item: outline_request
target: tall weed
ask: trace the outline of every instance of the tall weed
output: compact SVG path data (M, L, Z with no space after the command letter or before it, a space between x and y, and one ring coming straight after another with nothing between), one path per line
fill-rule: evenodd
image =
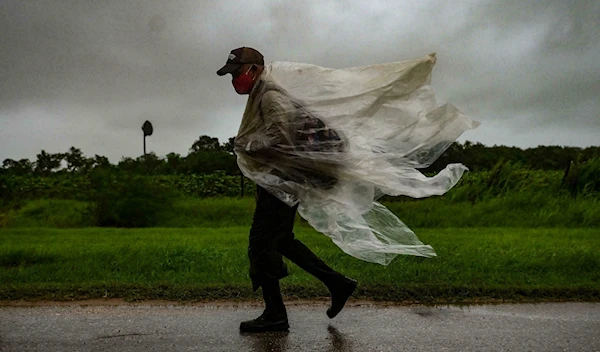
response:
M600 158L593 158L584 163L579 164L577 163L572 163L569 168L563 180L563 185L574 195L589 195L600 191Z

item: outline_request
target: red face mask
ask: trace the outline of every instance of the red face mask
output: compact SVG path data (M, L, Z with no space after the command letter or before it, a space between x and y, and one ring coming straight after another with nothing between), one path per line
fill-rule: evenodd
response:
M232 84L237 93L241 95L250 93L254 85L254 78L249 74L251 67L244 73L239 75L232 80Z

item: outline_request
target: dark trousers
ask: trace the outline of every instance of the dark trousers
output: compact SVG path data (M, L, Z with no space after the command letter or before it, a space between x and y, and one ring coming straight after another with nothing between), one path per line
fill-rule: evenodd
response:
M290 207L258 185L256 207L250 232L248 253L250 261L250 275L254 291L267 282L271 283L288 275L287 267L281 257L284 256L300 267L320 280L328 287L334 284L343 276L329 267L299 240L294 238L293 229L297 206Z

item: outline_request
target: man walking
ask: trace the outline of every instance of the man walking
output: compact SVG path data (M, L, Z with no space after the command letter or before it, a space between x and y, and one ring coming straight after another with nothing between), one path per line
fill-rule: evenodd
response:
M273 175L283 180L278 187L262 187L258 179L257 186L256 207L250 231L248 253L250 264L250 276L254 291L261 287L266 308L258 318L240 323L240 331L247 332L280 331L289 329L287 314L280 290L279 280L288 275L287 267L281 257L284 256L324 283L331 293L332 302L327 312L329 318L335 317L341 310L357 286L357 282L340 274L328 266L300 241L294 238L293 227L298 205L284 202L286 192L291 192L288 182L304 183L316 187L328 188L336 181L327 167L321 169L311 161L289 158L289 150L308 149L318 140L331 151L341 150L343 143L335 131L329 129L317 118L309 116L302 106L271 78L265 70L263 55L253 48L243 47L231 51L226 64L217 73L220 77L231 73L233 86L238 94L249 96L246 108L235 143L236 154L245 156L244 163L253 163L252 168L261 170L267 175ZM312 126L309 131L306 126Z

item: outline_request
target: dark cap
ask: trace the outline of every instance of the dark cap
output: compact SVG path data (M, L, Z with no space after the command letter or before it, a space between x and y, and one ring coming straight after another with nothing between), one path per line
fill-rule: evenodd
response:
M232 50L225 65L220 70L216 71L219 76L222 76L228 73L232 73L239 68L240 65L245 64L251 64L264 65L264 58L262 54L256 50L252 48L246 47L243 47Z

